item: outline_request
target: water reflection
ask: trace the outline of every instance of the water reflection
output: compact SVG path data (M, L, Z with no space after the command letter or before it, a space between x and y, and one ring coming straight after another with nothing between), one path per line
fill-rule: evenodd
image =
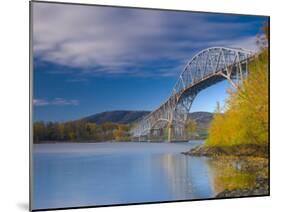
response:
M227 188L248 187L253 181L253 172L242 172L244 164L238 163L236 164L210 160L203 157L196 157L186 156L179 153L185 150L192 148L201 143L195 142L190 143L172 144L152 144L133 143L123 144L110 143L90 144L63 144L37 145L34 149L34 168L33 175L34 183L33 190L34 194L33 209L98 205L115 204L123 204L143 202L165 201L210 198L215 196L219 192Z
M189 179L188 174L189 172L187 171L188 167L187 164L187 160L181 158L171 154L166 154L161 157L161 164L163 168L164 172L164 176L169 183L167 183L169 189L174 199L179 199L183 197L190 196L187 194L192 194L190 183L188 180Z
M206 158L202 158L186 156L179 154L166 154L161 157L162 161L162 166L165 172L165 176L167 180L167 185L172 195L174 200L189 199L195 199L212 197L213 191L211 186L209 182L209 176L207 168Z
M255 170L250 170L252 169L248 168L252 166L250 162L239 159L227 158L223 159L212 159L208 160L208 171L212 180L211 184L215 193L218 193L226 190L241 189L254 187L256 178L261 174Z

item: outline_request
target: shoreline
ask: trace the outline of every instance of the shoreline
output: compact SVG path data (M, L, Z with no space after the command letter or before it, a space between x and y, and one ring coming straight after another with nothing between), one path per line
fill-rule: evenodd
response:
M252 175L254 179L251 179L250 183L244 186L238 185L231 188L226 188L222 190L215 195L215 198L239 197L252 196L269 196L269 171L268 146L250 145L242 145L223 147L211 147L200 145L188 151L181 153L188 156L201 157L208 157L212 163L216 164L218 167L222 167L226 164L232 164L227 167L233 169L233 174L228 176L235 181L235 175L242 176ZM222 176L226 178L227 173L223 173ZM230 184L232 182L226 182Z
M91 144L89 143L187 143L192 141L199 142L203 141L205 139L193 139L191 140L177 140L169 142L163 141L138 141L134 140L126 141L118 141L114 140L102 141L82 141L84 140L78 141L50 141L34 142L31 144L66 144L70 143L72 144L74 143L78 144L85 143Z
M269 152L268 146L266 145L242 144L244 145L226 146L214 146L216 147L200 145L188 151L183 152L181 153L185 155L196 156L217 157L222 156L228 156L249 157L255 157L268 158Z
M269 186L268 159L264 158L254 157L239 157L235 159L231 159L231 156L227 156L235 163L239 160L241 166L239 172L241 173L245 172L246 173L252 173L253 177L251 184L244 187L240 188L239 187L230 189L225 189L216 194L216 198L234 197L265 196L269 195ZM225 161L225 157L221 156L215 159L221 158L219 159L223 161L224 162Z

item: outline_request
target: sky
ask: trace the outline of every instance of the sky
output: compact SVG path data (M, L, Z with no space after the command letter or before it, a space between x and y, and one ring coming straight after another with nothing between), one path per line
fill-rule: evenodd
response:
M175 83L187 62L199 51L212 46L238 47L256 51L256 37L266 19L265 17L170 11L77 5L33 2L33 99L34 121L65 121L77 119L100 112L118 110L154 110L170 96ZM194 100L191 111L206 111L213 112L217 101L223 104L227 96L227 90L230 86L226 80L202 91Z

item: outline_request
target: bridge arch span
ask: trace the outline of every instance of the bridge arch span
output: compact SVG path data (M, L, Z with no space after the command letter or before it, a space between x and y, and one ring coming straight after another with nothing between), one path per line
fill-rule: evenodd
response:
M168 99L155 110L143 118L132 131L132 135L136 137L140 135L147 134L158 121L164 120L168 120L167 123L184 123L187 117L193 101L198 93L204 89L221 81L226 79L234 88L238 88L241 83L248 75L248 62L253 56L253 52L240 48L218 47L211 47L201 51L192 57L184 68L174 86L171 94Z

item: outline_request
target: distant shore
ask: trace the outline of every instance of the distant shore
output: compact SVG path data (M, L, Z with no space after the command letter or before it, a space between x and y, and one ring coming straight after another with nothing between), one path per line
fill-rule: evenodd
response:
M83 140L76 140L74 141L47 141L33 142L33 144L63 144L72 143L70 144L77 143L77 144L84 143L97 143L112 142L110 143L117 142L115 143L120 142L129 142L127 141L116 141L112 140L106 141L99 141Z
M131 140L127 141L123 141L111 140L103 141L85 140L75 140L71 141L47 141L33 142L33 144L49 144L66 143L78 143L76 144L83 143L101 143L106 142L115 143L132 142L152 143L166 143L167 141L156 140L146 141ZM187 140L175 140L170 142L173 143L179 143L184 142L197 141L201 141L205 139L195 138L197 139Z

